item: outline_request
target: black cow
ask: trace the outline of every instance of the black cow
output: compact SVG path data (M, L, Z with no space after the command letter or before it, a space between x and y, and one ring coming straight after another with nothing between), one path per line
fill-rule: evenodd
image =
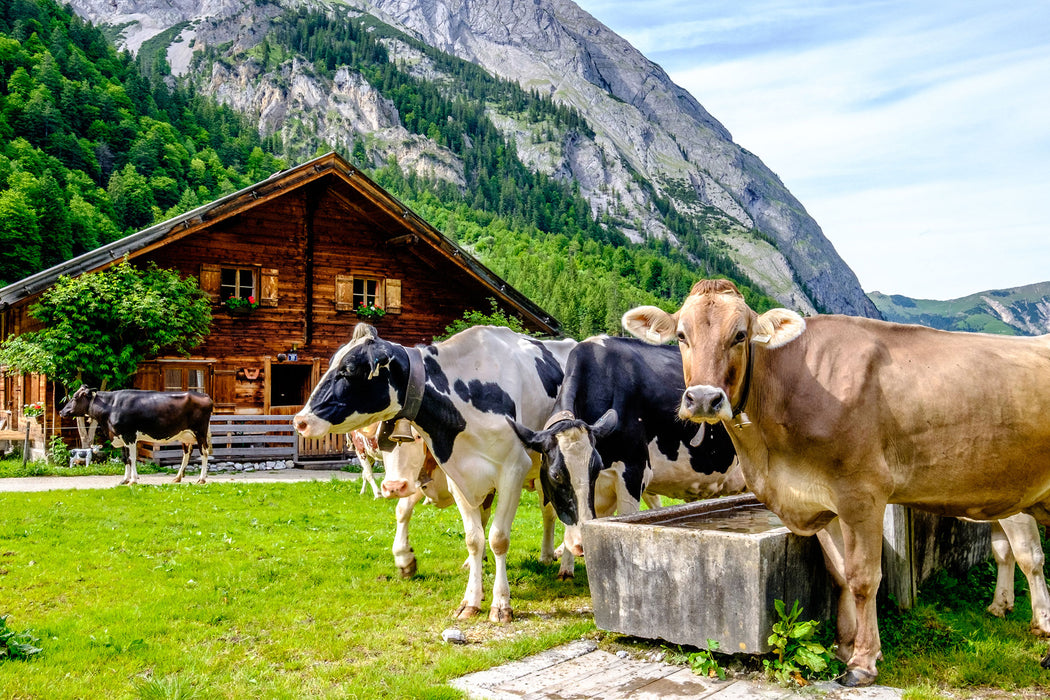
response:
M560 519L568 526L616 512L637 512L643 492L688 500L740 492L746 487L730 440L722 425L706 427L679 419L677 412L684 384L680 351L675 346L653 346L631 338L596 336L582 341L570 352L554 412L543 431L536 432L512 421L513 427L525 445L545 455L547 464L540 474L545 496L552 501ZM567 528L566 539L578 557L582 552L578 527ZM601 472L612 469L616 476L610 481ZM595 489L600 475L605 484Z
M128 447L130 457L122 484L137 484L137 442L142 440L165 441L180 441L183 447L183 459L175 483L181 482L195 443L201 454L202 469L197 483L205 483L207 475L207 460L211 450L209 424L214 403L208 396L194 392L161 392L137 390L100 391L81 386L59 412L62 417L88 416L100 423L115 447Z

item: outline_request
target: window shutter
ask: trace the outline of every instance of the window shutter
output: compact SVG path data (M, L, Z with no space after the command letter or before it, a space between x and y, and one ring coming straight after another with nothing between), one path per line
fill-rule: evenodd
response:
M209 296L211 303L218 303L220 290L221 278L221 267L211 264L202 264L200 275L200 288Z
M334 299L336 310L343 311L348 311L353 310L353 275L337 275L335 279L335 299Z
M278 269L261 269L260 292L260 305L264 307L276 307L278 304Z
M385 279L385 309L387 313L391 313L400 314L402 310L401 303L402 280L398 279Z

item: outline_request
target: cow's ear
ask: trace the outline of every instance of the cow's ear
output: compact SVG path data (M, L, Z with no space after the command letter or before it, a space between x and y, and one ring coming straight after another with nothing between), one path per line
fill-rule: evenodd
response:
M602 439L608 434L617 428L618 424L618 414L615 409L609 408L590 428L591 432L595 439Z
M661 344L669 342L675 338L677 323L675 315L654 306L640 306L626 312L622 318L622 326L633 335L652 344Z
M798 313L784 308L770 310L759 316L755 324L751 339L752 342L765 345L769 349L780 347L799 337L804 331L806 326L805 321Z
M505 417L508 423L519 439L527 448L537 452L544 452L546 447L545 432L536 432L509 417Z

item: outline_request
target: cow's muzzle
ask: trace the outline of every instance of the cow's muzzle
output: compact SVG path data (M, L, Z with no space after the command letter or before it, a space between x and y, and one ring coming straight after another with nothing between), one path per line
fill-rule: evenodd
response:
M311 412L304 412L294 415L293 424L297 432L305 438L314 438L321 437L327 434L331 428L332 424L318 417Z
M388 499L397 498L403 498L411 495L412 491L407 480L384 480L381 484L381 492L383 497Z
M679 410L679 418L692 421L712 423L732 418L732 407L726 394L722 389L706 385L689 386L683 394Z

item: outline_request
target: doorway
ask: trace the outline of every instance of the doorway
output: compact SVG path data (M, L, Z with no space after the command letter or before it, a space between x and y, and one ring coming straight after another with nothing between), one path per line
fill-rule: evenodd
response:
M275 364L270 364L271 378L271 391L270 402L271 408L277 406L300 406L305 404L311 388L310 381L312 365L308 364Z

